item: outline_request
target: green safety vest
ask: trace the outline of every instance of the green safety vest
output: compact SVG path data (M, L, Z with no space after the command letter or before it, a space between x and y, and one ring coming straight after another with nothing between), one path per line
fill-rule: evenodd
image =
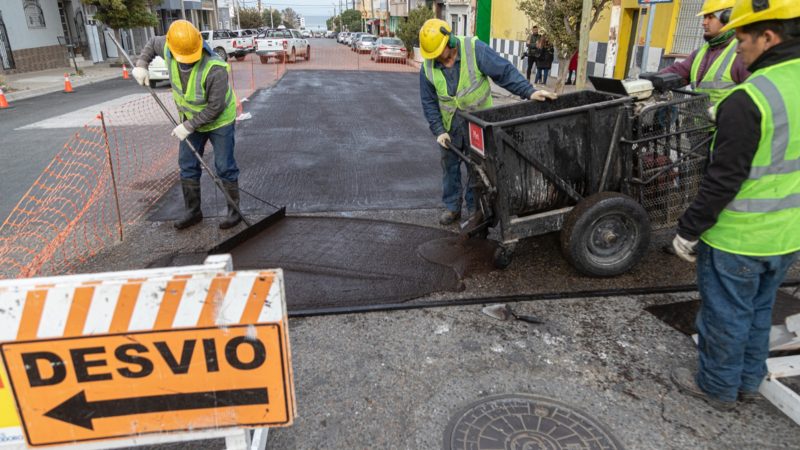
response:
M197 114L204 110L207 105L207 94L205 88L205 81L211 69L216 66L220 66L228 70L228 64L224 62L216 55L210 55L203 51L201 59L194 64L188 80L186 92L184 93L179 71L178 63L172 56L165 43L164 52L166 65L169 69L172 96L183 120L191 120ZM200 127L195 131L208 132L233 123L236 118L236 97L229 85L226 97L227 106L223 111L213 122Z
M464 37L456 37L459 41L460 57L460 65L459 80L455 97L448 96L446 79L440 68L434 67L434 60L425 60L424 65L425 77L434 85L438 97L440 110L445 130L449 133L453 117L457 109L464 111L474 111L488 108L492 106L491 87L487 76L479 70L475 55L475 43L479 38L473 37L467 41Z
M706 53L710 47L708 43L704 44L698 52L695 57L691 68L690 77L691 86L695 91L708 94L712 105L716 105L727 93L728 91L736 85L732 77L732 69L736 54L737 40L733 39L716 59L708 69L702 80L698 80L698 76L701 63Z
M800 75L800 57L756 71L744 82L729 92L745 91L757 106L761 114L761 135L758 148L754 156L748 178L742 185L737 195L721 213L715 225L702 235L701 239L712 247L731 253L753 256L781 255L800 250L800 90L796 88Z

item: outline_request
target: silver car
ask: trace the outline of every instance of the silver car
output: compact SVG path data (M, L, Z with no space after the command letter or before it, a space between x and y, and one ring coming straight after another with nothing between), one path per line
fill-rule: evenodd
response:
M408 59L407 50L403 41L397 38L387 37L381 37L374 43L371 54L371 59L378 62L389 61L395 61L404 62Z
M359 37L354 46L357 53L368 53L372 51L374 44L377 39L375 35L364 34Z

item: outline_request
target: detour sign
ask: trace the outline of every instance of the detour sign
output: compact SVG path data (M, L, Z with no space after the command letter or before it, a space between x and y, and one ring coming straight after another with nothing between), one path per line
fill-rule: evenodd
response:
M128 436L141 433L239 426L291 425L294 410L287 345L281 323L264 324L141 332L3 343L1 349L28 442L32 445L47 445Z

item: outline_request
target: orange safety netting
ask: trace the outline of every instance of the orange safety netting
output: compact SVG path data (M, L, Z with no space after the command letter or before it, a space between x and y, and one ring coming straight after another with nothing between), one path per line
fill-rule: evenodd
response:
M170 135L172 126L154 100L146 93L139 98L100 114L75 133L61 149L0 226L0 278L28 277L69 273L108 246L125 239L126 228L141 222L147 212L178 179L177 143ZM347 47L329 42L321 49L313 45L309 59L301 56L294 61L272 59L265 63L255 54L250 54L240 61L230 59L230 80L240 102L250 97L254 91L273 85L289 70L341 70L417 72L418 68L404 61L390 62L371 61L369 54L357 54ZM176 118L177 113L169 92L164 91L157 94Z

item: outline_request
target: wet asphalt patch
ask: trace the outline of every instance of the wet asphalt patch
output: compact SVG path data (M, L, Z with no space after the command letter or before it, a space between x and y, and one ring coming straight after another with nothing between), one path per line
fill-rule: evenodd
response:
M237 122L235 154L240 171L240 188L275 205L286 206L289 213L304 212L434 208L440 206L441 176L439 151L420 108L418 74L344 71L290 71L274 87L256 92L244 106L253 119ZM177 220L183 214L183 204L179 186L174 186L157 204L148 220L155 221ZM225 210L225 199L215 188L209 177L202 176L203 212L206 217L221 216ZM247 214L269 214L276 209L244 193L241 208ZM209 143L206 160L213 166Z

